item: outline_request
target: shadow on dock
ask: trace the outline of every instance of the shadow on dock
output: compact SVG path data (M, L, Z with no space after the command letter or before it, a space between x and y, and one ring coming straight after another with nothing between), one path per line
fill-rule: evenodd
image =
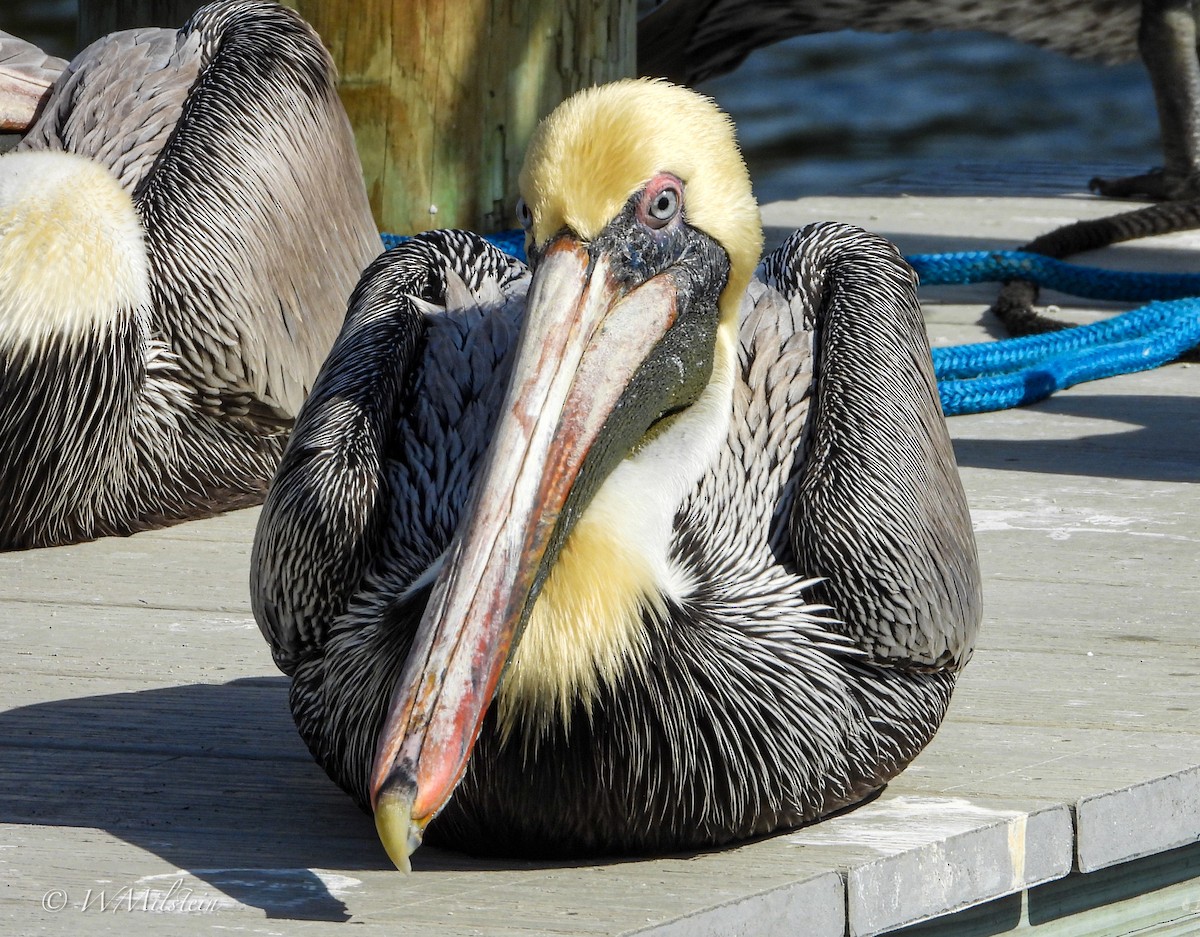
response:
M974 438L956 434L954 442L959 466L1026 472L1173 482L1200 482L1200 466L1195 462L1193 437L1199 429L1194 397L1159 395L1057 395L1034 405L1028 409L1061 417L1131 424L1133 428L1123 431L1077 436L1064 434L1064 438Z
M345 905L313 869L366 870L392 867L377 841L372 821L323 775L304 748L288 715L286 678L244 678L223 684L196 684L77 698L22 707L0 714L0 746L7 750L16 777L0 791L0 814L5 822L100 829L159 856L243 904L262 909L269 918L340 921L350 918Z

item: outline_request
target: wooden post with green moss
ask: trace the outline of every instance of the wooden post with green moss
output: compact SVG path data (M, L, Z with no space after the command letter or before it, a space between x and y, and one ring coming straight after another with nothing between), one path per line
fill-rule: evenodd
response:
M406 234L436 227L461 227L488 233L513 227L517 176L529 136L540 118L576 89L634 74L636 0L287 0L318 30L339 68L341 95L353 124L372 207L381 229ZM80 0L81 39L138 23L179 24L199 4L193 0Z
M528 140L538 120L574 90L634 73L636 0L292 0L296 8L315 26L332 52L341 74L341 94L354 126L372 207L383 229L407 233L438 227L464 227L488 233L513 226L517 176Z

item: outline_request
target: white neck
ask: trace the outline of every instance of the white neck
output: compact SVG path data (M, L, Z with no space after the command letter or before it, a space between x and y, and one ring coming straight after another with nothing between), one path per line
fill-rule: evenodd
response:
M694 585L670 559L676 512L717 459L729 432L736 357L734 338L724 328L719 331L712 378L695 402L673 419L672 424L619 464L601 485L568 538L542 590L509 667L499 694L501 725L507 732L519 717L543 727L556 715L566 723L577 699L589 704L601 686L615 684L627 671L640 669L646 652L645 611L666 615L666 600L682 601Z

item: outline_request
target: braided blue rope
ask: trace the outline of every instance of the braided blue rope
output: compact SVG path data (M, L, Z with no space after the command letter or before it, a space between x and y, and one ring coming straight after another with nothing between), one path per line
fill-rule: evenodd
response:
M1013 251L913 255L907 258L925 285L995 282L1018 278L1084 298L1135 301L1160 300L1103 321L1044 334L998 341L931 349L944 412L953 415L998 410L1036 402L1075 384L1161 366L1200 344L1200 275L1113 271L1075 265L1039 255Z
M1078 383L1161 366L1200 344L1200 275L1127 272L1075 265L1040 255L1015 251L979 251L912 255L906 258L925 285L969 284L1024 279L1058 291L1086 298L1141 302L1160 300L1100 322L1040 335L931 349L943 409L947 416L998 410L1032 403ZM510 255L525 261L523 231L511 231L487 236L488 240ZM402 236L383 234L383 243L388 250L407 239Z
M998 410L1040 401L1057 391L1083 382L1160 367L1200 344L1200 299L1193 298L1153 303L1109 320L1047 334L995 342L933 349L933 357L944 413L954 415ZM1032 342L1012 355L1012 370L997 370L990 346L1028 342ZM958 372L944 362L957 363L976 355L983 361L983 367L968 377L952 377ZM1051 339L1069 335L1075 341L1045 342Z
M1141 302L1200 296L1200 274L1171 274L1118 271L1072 264L1038 254L1015 251L973 251L910 255L906 259L919 275L923 285L965 284L1023 279L1035 282L1041 286L1082 298Z
M1194 298L1151 303L1129 312L1090 324L1047 333L1004 340L934 348L935 372L940 380L958 380L994 376L1028 368L1062 356L1094 351L1101 347L1122 345L1150 336L1159 336L1181 329L1181 347L1174 351L1174 358L1189 349L1190 327L1200 312L1200 300Z

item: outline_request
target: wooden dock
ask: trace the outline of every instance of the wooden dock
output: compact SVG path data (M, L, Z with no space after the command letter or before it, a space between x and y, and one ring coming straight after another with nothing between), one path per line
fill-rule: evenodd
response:
M315 767L289 719L286 688L250 615L246 585L255 510L126 538L0 557L0 934L363 934L512 937L583 935L867 937L918 924L909 934L1200 934L1200 367L1175 366L1080 386L1032 407L950 420L973 513L985 579L985 631L942 730L918 760L872 803L817 825L725 851L660 859L577 863L496 862L422 848L408 878L392 870L369 820ZM1045 169L1002 178L977 169L872 189L860 196L811 198L764 208L769 237L818 218L852 221L892 237L906 253L1010 247L1067 221L1121 208L1047 182ZM982 315L994 286L923 289L932 342L949 345L996 336ZM1107 249L1090 262L1163 271L1196 269L1200 232ZM1094 303L1066 311L1082 322L1112 311ZM1085 181L1089 172L1073 167L1065 179Z

